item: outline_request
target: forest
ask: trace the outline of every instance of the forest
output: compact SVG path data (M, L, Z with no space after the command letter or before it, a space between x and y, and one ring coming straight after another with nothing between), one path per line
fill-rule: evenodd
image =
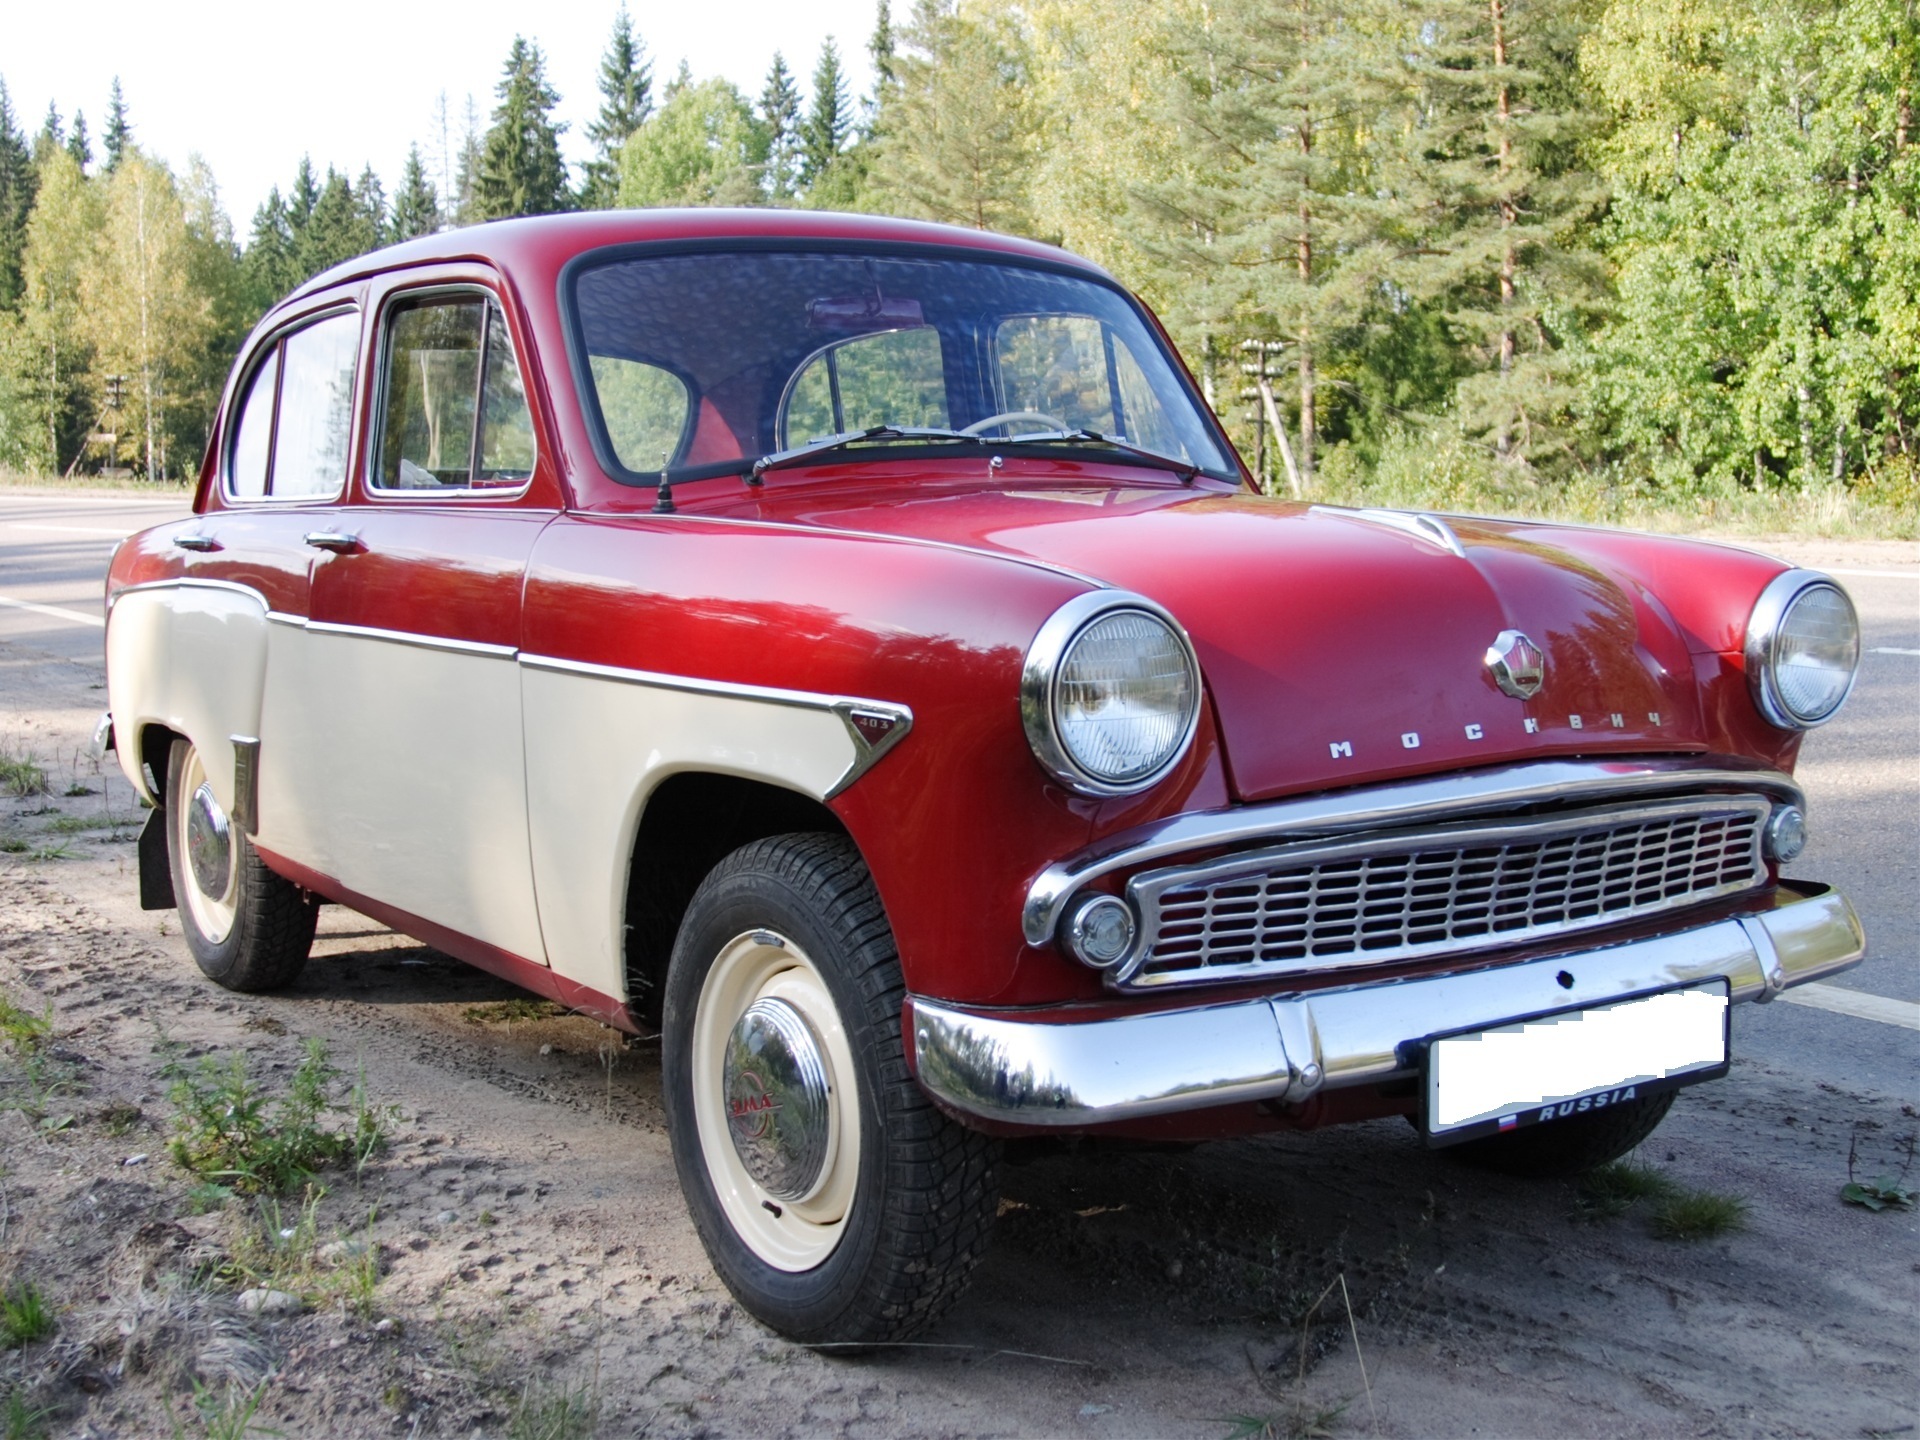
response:
M507 216L603 206L774 205L899 214L1032 236L1096 259L1161 313L1212 404L1273 494L1620 516L1648 506L1710 517L1721 509L1844 508L1877 532L1912 535L1920 521L1920 138L1912 96L1920 66L1919 0L921 0L897 16L880 0L868 45L875 84L853 95L835 42L826 41L805 84L777 53L758 94L686 70L662 75L624 7L612 18L584 167L564 163L546 57L534 38L515 39L483 116L474 106L388 179L289 156L288 183L236 229L198 157L176 170L140 147L137 110L114 84L96 140L82 116L18 117L0 79L0 468L24 475L123 473L160 480L196 472L231 356L263 309L310 275L383 243Z

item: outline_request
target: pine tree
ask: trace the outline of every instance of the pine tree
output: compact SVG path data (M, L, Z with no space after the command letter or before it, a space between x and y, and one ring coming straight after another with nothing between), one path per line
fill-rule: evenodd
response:
M852 130L851 105L835 40L829 36L824 43L813 76L811 104L800 132L800 184L810 190L819 183L845 149Z
M297 242L304 233L312 217L321 193L309 156L303 155L297 168L294 182L288 193L286 205L286 224L291 235Z
M330 168L307 224L298 232L295 253L304 279L378 247L381 240L381 221L374 213L375 204L384 209L376 194L371 201L363 194L357 194L346 176Z
M66 150L83 172L92 165L94 159L84 113L80 111L76 111L72 130L66 142Z
M115 75L111 86L106 126L103 135L107 171L111 172L117 169L132 143L132 128L129 121L119 78Z
M382 183L371 165L367 163L355 182L353 192L358 217L364 232L370 241L368 248L377 248L387 242L389 225L388 207Z
M485 159L483 139L473 98L469 95L466 102L461 138L457 154L448 206L452 223L462 225L476 223L483 218L479 209L479 182Z
M1575 68L1581 17L1570 8L1518 0L1427 0L1422 30L1404 48L1417 105L1388 184L1396 191L1402 244L1392 280L1414 299L1437 304L1464 345L1470 373L1460 384L1456 411L1467 433L1485 437L1498 460L1538 461L1565 447L1572 392L1562 351L1569 322L1598 297L1601 264L1587 242L1606 188L1582 163L1581 145L1592 128Z
M1023 35L1007 14L961 14L951 0L919 0L894 61L895 89L881 136L873 175L881 191L907 211L945 222L985 229L1029 230L1025 182L1035 157L1037 117L1029 104L1028 52Z
M896 78L893 71L895 45L890 6L890 0L877 0L875 26L868 43L868 52L875 71L875 85L874 108L877 109L885 90Z
M27 137L18 128L4 79L0 79L0 312L11 311L19 305L23 290L22 266L27 239L27 227L39 183Z
M639 129L652 112L651 69L644 45L634 33L630 16L623 2L617 12L613 31L601 62L599 84L602 103L598 116L588 123L586 133L595 148L595 157L587 162L581 200L588 208L603 208L612 204L619 185L619 152L629 136Z
M800 161L800 94L781 52L776 50L758 104L758 118L766 153L763 176L763 187L768 197L776 203L788 202L796 195Z
M294 254L294 238L287 209L277 185L254 214L250 237L242 260L242 272L251 303L256 310L262 312L305 278L298 270Z
M439 229L441 220L438 199L433 184L427 179L418 144L411 146L398 190L394 198L389 227L390 237L397 242L432 234Z
M496 91L500 103L494 110L479 177L477 210L484 220L568 210L571 202L558 136L565 126L556 126L550 117L560 98L544 78L544 58L538 46L516 35Z
M41 129L35 139L34 154L37 163L50 151L62 148L66 142L65 127L56 105L50 101Z

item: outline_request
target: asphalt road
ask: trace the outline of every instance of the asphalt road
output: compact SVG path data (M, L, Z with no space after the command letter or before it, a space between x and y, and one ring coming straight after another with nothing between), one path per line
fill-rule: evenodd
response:
M1857 688L1840 720L1808 737L1798 773L1808 795L1813 843L1790 873L1837 884L1852 898L1869 931L1869 954L1863 966L1830 982L1790 992L1789 1003L1740 1007L1735 1025L1735 1049L1789 1066L1813 1079L1909 1096L1920 1090L1920 783L1920 565L1824 565L1850 590L1863 622L1865 652ZM44 497L0 494L0 654L14 645L97 667L102 664L103 579L115 541L143 528L186 515L183 499Z

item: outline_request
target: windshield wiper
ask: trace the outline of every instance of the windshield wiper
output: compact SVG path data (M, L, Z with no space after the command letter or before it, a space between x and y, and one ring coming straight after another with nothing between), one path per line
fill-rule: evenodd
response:
M1103 445L1172 472L1185 484L1190 485L1201 472L1199 467L1191 462L1150 450L1087 428L1081 428L1069 431L1039 432L1008 437L1003 443L1011 445L1044 444L1094 444Z
M973 444L984 443L980 437L949 429L878 425L861 430L844 432L824 437L784 450L764 455L754 461L745 476L749 484L757 483L760 476L771 470L796 464L815 456L862 443L924 440L961 441Z

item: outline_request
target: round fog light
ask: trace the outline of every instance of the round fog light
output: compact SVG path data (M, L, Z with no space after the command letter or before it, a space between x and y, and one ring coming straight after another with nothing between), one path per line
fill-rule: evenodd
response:
M1766 851L1770 858L1783 863L1794 861L1804 850L1808 839L1804 813L1797 806L1785 805L1774 810L1767 824L1765 835Z
M1136 935L1137 925L1131 908L1116 896L1093 893L1079 901L1068 914L1062 932L1069 949L1078 960L1094 969L1107 970L1115 966L1130 952Z

